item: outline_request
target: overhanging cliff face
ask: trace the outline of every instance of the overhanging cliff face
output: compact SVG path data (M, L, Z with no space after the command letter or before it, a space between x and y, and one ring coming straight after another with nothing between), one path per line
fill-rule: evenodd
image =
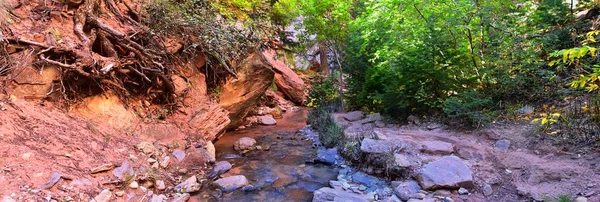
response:
M227 129L234 129L241 124L251 108L273 83L275 74L271 67L260 53L253 53L243 61L240 64L237 69L237 78L229 78L225 84L221 87L220 91L221 93L219 105L229 111L229 118L231 119L231 123L227 126Z

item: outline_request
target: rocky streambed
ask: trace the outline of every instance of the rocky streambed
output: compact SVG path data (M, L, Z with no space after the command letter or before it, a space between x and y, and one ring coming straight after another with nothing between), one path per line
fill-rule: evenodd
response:
M361 158L347 161L339 156L349 148L326 149L318 146L318 135L309 127L305 127L306 110L302 108L299 112L288 113L274 126L260 126L230 133L216 142L218 165L208 174L209 178L216 173L215 181L194 198L203 201L409 201L413 202L424 201L551 201L561 195L570 197L579 202L588 201L598 201L599 173L594 155L567 156L556 154L539 155L539 151L526 149L516 138L526 132L498 128L467 134L449 132L440 124L419 121L413 117L409 125L401 126L385 123L378 114L367 115L361 112L335 115L336 122L345 129L344 136L357 140L354 150Z

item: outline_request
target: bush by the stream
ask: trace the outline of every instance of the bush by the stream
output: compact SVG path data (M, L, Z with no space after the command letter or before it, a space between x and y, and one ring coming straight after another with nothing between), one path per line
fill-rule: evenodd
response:
M331 148L336 146L342 141L343 137L343 129L336 123L331 114L331 112L326 109L326 106L321 106L311 110L308 115L307 122L318 132L321 143L326 147Z

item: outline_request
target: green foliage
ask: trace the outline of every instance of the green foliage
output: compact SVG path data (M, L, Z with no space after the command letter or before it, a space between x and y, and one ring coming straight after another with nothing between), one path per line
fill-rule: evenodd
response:
M339 90L338 83L335 78L331 77L322 77L316 76L313 85L308 94L308 98L309 102L306 106L317 108L322 106L329 107L336 107L334 105L338 104L339 100Z
M339 126L337 124L331 115L330 111L328 111L326 106L321 106L311 110L308 115L307 122L318 132L320 141L324 146L329 148L334 147L341 143L343 139L343 129Z
M479 125L487 123L491 121L491 118L489 112L495 107L494 102L479 92L475 91L468 91L455 96L450 97L444 101L443 106L443 111L448 117L453 118L460 120L464 123L479 126Z

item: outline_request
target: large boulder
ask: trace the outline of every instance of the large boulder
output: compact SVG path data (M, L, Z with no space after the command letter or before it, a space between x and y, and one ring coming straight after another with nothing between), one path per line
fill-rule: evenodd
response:
M270 49L263 52L264 56L268 63L272 66L275 73L275 83L280 91L281 91L293 102L299 104L304 104L306 101L305 85L303 80L282 61L277 58L277 51Z
M205 105L197 110L191 117L191 118L188 122L191 128L195 129L198 138L202 138L210 141L216 139L224 130L231 122L228 116L229 112L222 107L218 105L213 102L209 102L209 104Z
M244 119L247 115L249 111L272 84L274 77L274 73L271 66L264 60L260 53L254 53L240 63L237 67L237 78L233 77L229 78L220 90L221 93L219 105L229 111L229 117L231 121L227 127L227 129L234 129L241 125Z
M440 159L430 163L426 165L422 168L417 176L418 181L422 188L428 190L432 190L444 188L448 188L450 189L462 187L467 188L474 188L472 171L470 169L461 159L455 156L447 156Z
M399 140L377 140L368 138L364 138L361 143L360 150L365 153L390 154L389 153L393 150L401 150L405 146L403 142Z

